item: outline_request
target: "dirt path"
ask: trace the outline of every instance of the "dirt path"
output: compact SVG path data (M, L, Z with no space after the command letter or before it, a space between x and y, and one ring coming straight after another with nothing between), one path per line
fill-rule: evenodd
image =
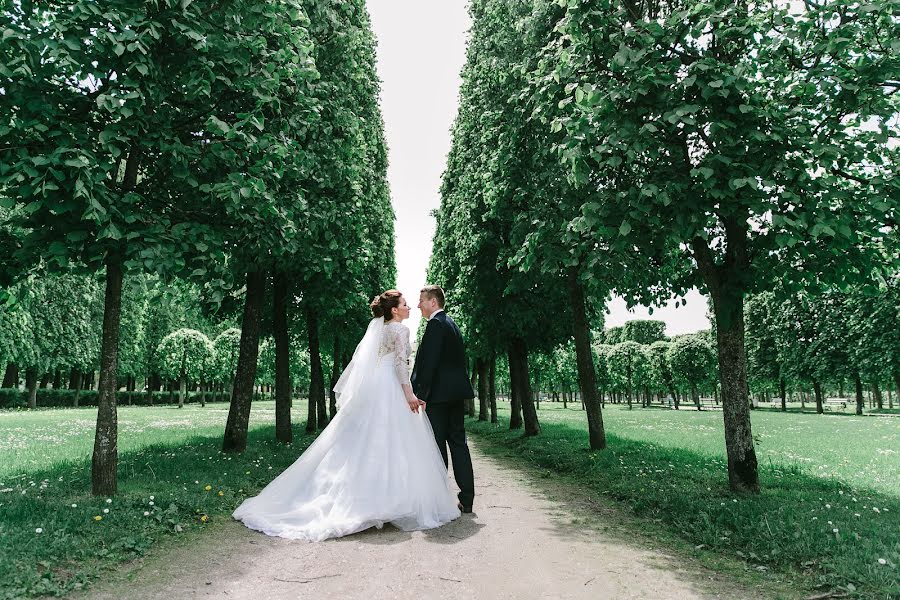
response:
M571 508L549 499L545 488L525 475L502 466L473 449L477 491L475 511L442 528L433 531L408 533L389 527L315 544L266 537L230 521L203 535L197 543L172 550L99 587L86 597L92 600L133 599L247 598L256 600L308 598L323 599L517 599L560 598L625 599L754 598L753 591L736 591L713 575L688 566L659 551L634 546L601 531L601 522L576 518Z

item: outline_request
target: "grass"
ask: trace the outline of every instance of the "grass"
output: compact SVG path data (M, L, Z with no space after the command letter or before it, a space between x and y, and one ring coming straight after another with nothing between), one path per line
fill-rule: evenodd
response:
M900 420L893 418L834 418L826 416L754 412L753 419L763 492L753 497L740 497L728 491L721 412L633 410L610 406L603 412L609 446L604 452L588 452L585 413L542 402L540 413L542 435L528 439L504 426L470 421L467 428L483 442L479 446L505 455L515 463L537 467L561 475L587 493L599 493L631 511L651 529L656 528L704 551L744 562L751 570L780 572L796 580L802 587L855 597L900 598L900 473L896 452L900 445ZM501 422L507 418L509 406L501 402Z
M198 532L217 520L227 519L243 498L253 495L294 460L312 440L295 424L295 444L288 446L274 442L274 404L260 401L253 406L248 453L227 456L219 451L228 405L222 404L205 407L119 407L119 494L113 498L96 498L90 495L90 458L93 442L96 409L0 412L0 570L0 600L43 595L59 596L84 587L114 565L137 558L162 539Z
M601 453L586 453L585 413L544 402L540 411L543 432L538 438L523 438L521 432L472 421L468 428L484 442L479 447L520 464L559 474L587 497L599 493L631 511L648 531L698 549L696 558L714 568L722 568L726 558L755 571L779 572L800 581L803 587L867 598L900 597L900 419L768 412L752 413L764 493L757 497L738 497L728 492L725 471L721 412L646 410L608 406L604 413L610 448ZM227 518L244 497L254 494L291 463L313 439L295 425L296 443L289 447L274 442L274 404L259 401L253 405L249 449L244 455L223 455L219 451L228 405L119 408L120 494L110 500L90 496L89 474L96 408L0 412L0 599L63 594L86 586L110 568L140 556L161 540L187 544L211 524ZM506 420L508 406L501 403L501 417Z

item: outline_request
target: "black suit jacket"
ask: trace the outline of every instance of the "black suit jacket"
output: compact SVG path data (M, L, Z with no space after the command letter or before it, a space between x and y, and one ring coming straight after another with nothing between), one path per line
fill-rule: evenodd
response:
M475 397L468 375L467 363L462 336L454 321L444 312L440 312L429 320L417 352L411 381L415 395L429 404L460 402Z

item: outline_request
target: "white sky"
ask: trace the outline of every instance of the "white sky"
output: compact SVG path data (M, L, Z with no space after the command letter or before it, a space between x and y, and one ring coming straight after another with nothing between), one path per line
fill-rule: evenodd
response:
M470 25L466 2L459 0L368 0L367 4L378 43L378 72L382 81L381 104L389 153L388 177L396 215L396 250L398 269L397 288L404 293L413 309L408 325L415 336L420 318L416 305L419 291L424 284L435 224L430 212L440 205L439 187L450 145L450 129L458 107L459 75L465 60L466 35ZM655 308L653 316L648 316L646 308L637 307L633 313L627 313L624 301L610 301L606 325L615 326L636 318L651 318L666 321L669 335L708 328L705 298L695 293L688 296L687 308Z

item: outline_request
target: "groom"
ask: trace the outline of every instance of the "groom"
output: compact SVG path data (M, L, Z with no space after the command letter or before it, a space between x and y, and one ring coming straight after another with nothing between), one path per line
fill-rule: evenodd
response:
M458 496L461 512L471 514L474 497L474 479L472 465L464 428L465 400L475 396L467 372L467 364L462 337L456 324L443 310L445 299L443 289L435 285L428 285L421 290L418 307L428 322L417 352L411 381L415 395L426 403L426 411L445 465L448 463L447 448L449 444L455 478L460 491Z

